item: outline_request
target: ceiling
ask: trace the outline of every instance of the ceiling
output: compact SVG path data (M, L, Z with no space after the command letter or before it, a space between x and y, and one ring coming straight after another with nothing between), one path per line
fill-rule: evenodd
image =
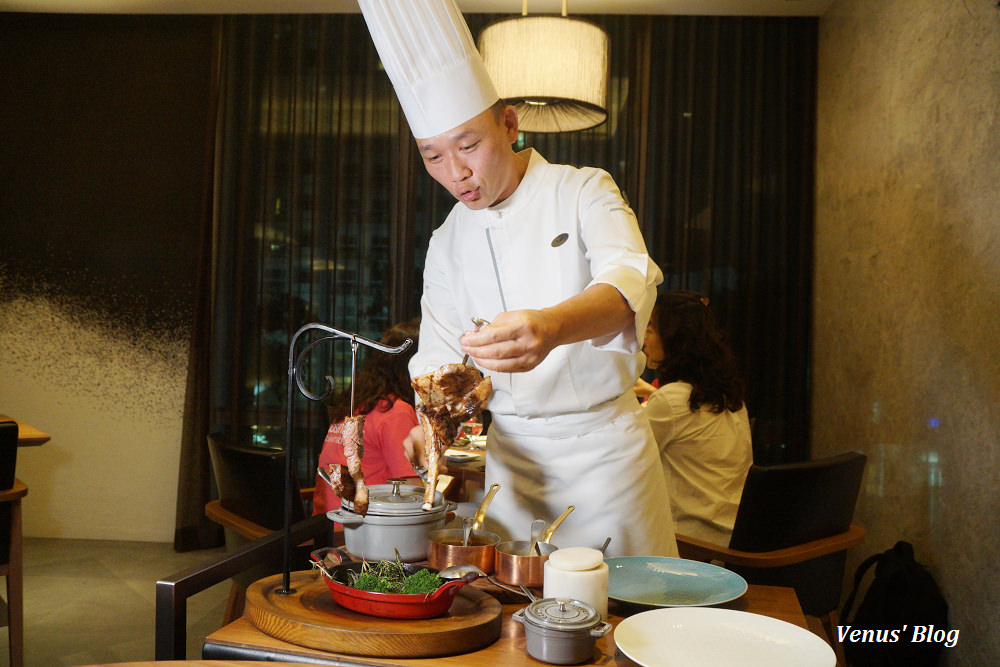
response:
M357 11L357 0L0 0L0 11L114 14L225 14L251 13L340 13ZM835 0L567 0L569 14L669 14L692 15L821 16ZM517 0L458 0L459 8L468 13L483 12L520 13L522 3ZM529 0L528 5L529 13L560 13L563 0Z

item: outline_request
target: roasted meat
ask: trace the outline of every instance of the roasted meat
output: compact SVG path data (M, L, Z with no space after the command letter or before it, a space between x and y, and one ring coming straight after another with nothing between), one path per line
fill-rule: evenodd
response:
M347 469L354 486L353 511L363 516L366 515L369 503L369 493L365 484L361 464L361 460L364 454L363 435L364 415L346 417L342 432L342 442L343 452L347 465Z
M474 416L485 408L492 389L491 379L483 377L482 373L474 367L466 364L447 364L434 371L414 378L411 383L417 394L416 410L424 433L428 472L423 509L428 510L433 507L436 483L440 458L445 449L454 442L458 434L461 423Z
M346 465L330 463L328 471L330 485L338 497L345 499L354 500L356 487L354 482Z

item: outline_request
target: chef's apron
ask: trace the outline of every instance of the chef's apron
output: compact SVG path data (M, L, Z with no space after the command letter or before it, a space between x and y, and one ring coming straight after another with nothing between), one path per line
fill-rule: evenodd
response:
M651 431L634 395L628 394L583 413L546 418L526 418L495 414L488 432L486 484L499 483L501 487L488 510L486 528L507 540L529 540L530 524L537 517L552 523L570 504L576 507L557 529L551 541L559 547L580 546L599 548L608 536L612 538L606 556L678 556L665 474Z

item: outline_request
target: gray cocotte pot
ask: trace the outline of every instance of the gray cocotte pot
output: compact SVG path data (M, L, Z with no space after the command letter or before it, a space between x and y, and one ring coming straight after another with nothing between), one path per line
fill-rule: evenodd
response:
M369 486L369 506L367 514L363 516L353 511L353 501L343 500L341 508L327 512L328 519L344 524L345 546L348 552L358 558L370 561L385 560L396 560L396 550L403 562L421 561L427 558L429 532L445 527L447 512L455 510L456 504L445 501L440 492L435 492L434 502L430 510L422 510L424 488L402 484L403 480L396 479L387 484Z
M583 662L591 658L597 638L605 636L612 628L611 623L603 622L600 615L592 605L582 601L565 598L545 598L536 600L526 607L515 612L511 619L524 625L527 651L535 659L552 664L569 665Z

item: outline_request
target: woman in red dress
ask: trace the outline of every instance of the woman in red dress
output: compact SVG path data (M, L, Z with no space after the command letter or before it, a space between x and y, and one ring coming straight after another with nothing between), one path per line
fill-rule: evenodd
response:
M418 422L413 405L414 397L407 365L417 348L419 332L419 318L392 326L379 341L389 346L398 346L408 338L414 342L406 351L396 355L374 352L355 380L354 393L355 415L365 415L363 441L362 470L366 485L383 484L390 478L406 478L412 483L420 484L419 478L405 455L402 445L403 440ZM351 391L349 387L332 408L332 420L317 464L326 471L330 464L346 464L342 448L342 431L345 417L350 413ZM341 500L317 474L313 499L313 514L318 515L339 507Z

